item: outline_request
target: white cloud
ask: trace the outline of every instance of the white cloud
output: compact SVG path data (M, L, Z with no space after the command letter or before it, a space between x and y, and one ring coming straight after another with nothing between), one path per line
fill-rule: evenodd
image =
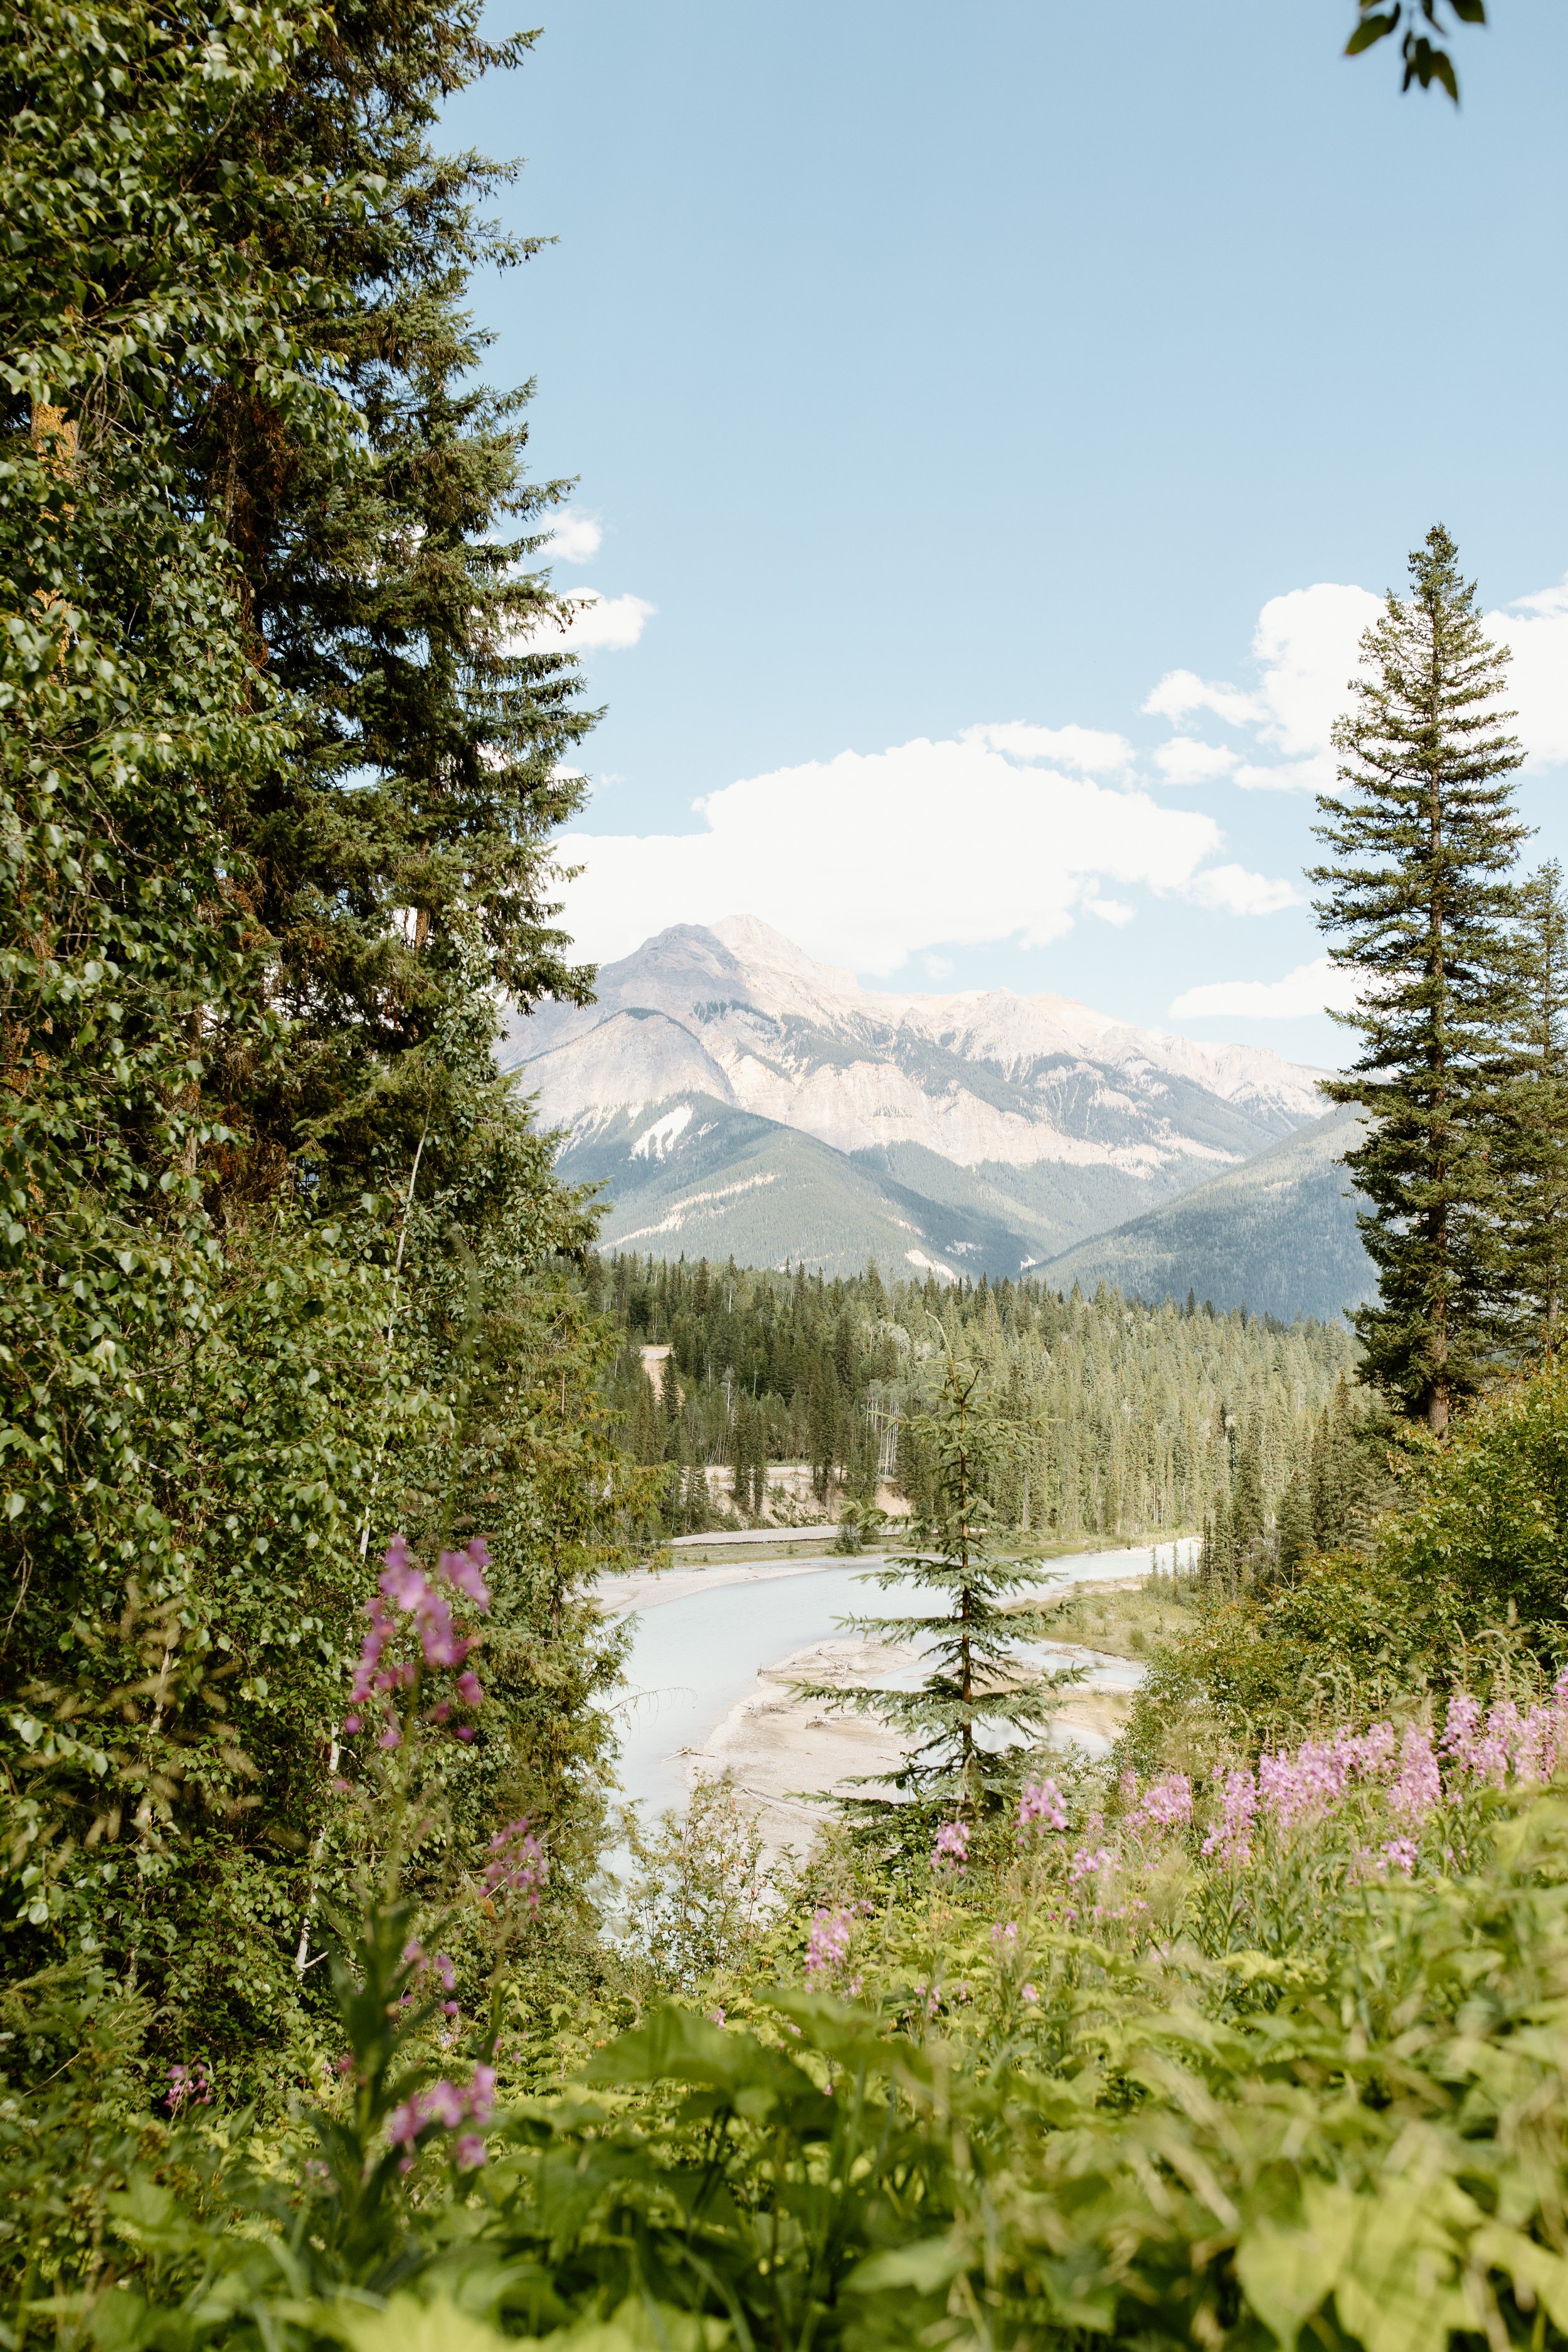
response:
M1279 764L1252 760L1235 767L1234 781L1247 790L1324 790L1333 785L1335 767L1329 739L1333 721L1349 703L1348 681L1358 667L1360 637L1382 610L1382 600L1355 585L1321 583L1270 599L1260 612L1251 647L1260 681L1253 691L1205 681L1190 670L1173 671L1161 680L1142 708L1176 724L1199 710L1209 710L1231 726L1251 730L1258 751L1282 755ZM1185 739L1179 737L1155 752L1159 765L1185 756ZM1177 769L1166 769L1175 782L1195 781Z
M604 960L626 953L658 929L677 922L708 923L743 907L814 953L876 976L890 975L922 949L1015 939L1037 946L1064 935L1086 906L1116 922L1123 901L1106 895L1105 886L1140 887L1234 913L1267 912L1294 901L1292 887L1231 866L1209 866L1224 840L1212 816L1052 770L1020 766L972 734L963 740L914 740L872 755L851 752L733 783L696 803L707 828L691 835L569 836L560 844L562 861L585 869L566 889L568 924L586 954Z
M1198 709L1210 710L1227 723L1239 726L1254 722L1260 715L1258 698L1239 691L1232 686L1205 682L1191 670L1180 669L1166 673L1142 706L1145 713L1168 718L1174 725Z
M1156 749L1152 758L1166 782L1176 785L1192 784L1226 775L1237 767L1237 755L1226 747L1214 745L1188 736L1178 736Z
M1544 768L1568 761L1568 580L1561 585L1519 600L1509 611L1488 614L1483 624L1489 635L1510 647L1514 658L1506 683L1506 702L1519 713L1515 730L1528 749L1531 768Z
M1094 773L1121 772L1130 766L1134 756L1132 745L1120 734L1070 725L1054 729L1017 721L978 726L966 730L962 740L981 742L1013 758L1026 761L1049 760L1075 772Z
M1351 707L1350 681L1360 669L1360 638L1383 610L1383 599L1357 585L1321 583L1270 599L1262 608L1250 646L1259 679L1255 689L1206 681L1189 670L1172 670L1159 683L1142 708L1178 727L1202 710L1251 734L1253 756L1228 766L1232 782L1247 790L1314 792L1334 789L1337 763L1330 740L1333 720ZM1504 700L1518 710L1516 729L1536 770L1568 762L1568 583L1564 583L1483 616L1486 634L1513 652ZM1199 782L1224 772L1217 751L1180 732L1152 754L1163 776L1173 783Z
M549 537L542 554L548 560L579 563L590 561L599 551L604 537L603 528L595 519L570 506L556 511L551 521Z
M1319 1015L1327 1009L1351 1011L1357 998L1356 974L1336 965L1326 956L1300 966L1277 982L1235 981L1196 985L1177 997L1170 1007L1172 1017L1225 1016L1260 1019L1287 1019Z
M1300 894L1289 882L1260 877L1235 864L1205 869L1193 877L1185 893L1200 905L1234 915L1264 915L1302 903Z
M1126 903L1110 898L1097 896L1085 898L1082 903L1086 911L1116 928L1120 928L1135 919L1136 909Z
M532 650L545 653L624 650L636 645L658 607L631 593L608 598L595 589L574 590L567 601L575 608L568 624L563 627L549 620L538 624L511 639L512 648L519 652Z

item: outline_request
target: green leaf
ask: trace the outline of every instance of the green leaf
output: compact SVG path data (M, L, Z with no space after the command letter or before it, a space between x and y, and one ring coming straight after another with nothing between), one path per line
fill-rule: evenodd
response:
M1392 10L1384 14L1363 16L1352 34L1343 53L1347 58L1362 54L1394 30L1399 21L1398 10Z
M1267 2220L1246 2228L1236 2255L1236 2271L1252 2308L1289 2352L1293 2352L1300 2327L1333 2289L1355 2235L1359 2202L1352 2191L1335 2185L1309 2181L1304 2187L1302 2223L1292 2228Z

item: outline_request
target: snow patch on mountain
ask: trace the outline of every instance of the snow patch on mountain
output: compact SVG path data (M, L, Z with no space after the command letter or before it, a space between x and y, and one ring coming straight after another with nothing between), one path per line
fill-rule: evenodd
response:
M850 972L816 961L754 917L731 917L711 927L673 926L600 973L598 1002L586 1007L551 1005L512 1022L500 1056L537 1097L542 1121L569 1128L579 1143L598 1130L605 1117L699 1095L796 1129L847 1154L921 1149L957 1167L1100 1171L1169 1191L1240 1163L1323 1111L1317 1072L1295 1066L1268 1049L1208 1044L1137 1028L1064 997L995 991L919 996L864 989Z
M666 1158L692 1119L692 1106L689 1103L681 1103L657 1119L635 1139L628 1154L631 1159Z

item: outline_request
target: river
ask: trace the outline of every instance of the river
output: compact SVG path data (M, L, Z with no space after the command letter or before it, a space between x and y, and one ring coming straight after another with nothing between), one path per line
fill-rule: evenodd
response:
M900 1611L908 1597L860 1581L875 1559L849 1561L826 1553L818 1560L794 1560L786 1572L755 1571L754 1580L730 1581L733 1570L713 1570L714 1586L692 1591L683 1577L678 1597L664 1599L654 1580L630 1603L637 1622L618 1712L622 1744L619 1775L624 1791L647 1817L685 1798L684 1751L700 1748L725 1715L753 1688L758 1672L834 1633L847 1615ZM1168 1565L1173 1547L1166 1544L1071 1555L1044 1564L1041 1575L1058 1584L1080 1584L1148 1575L1156 1559ZM1088 1679L1090 1687L1130 1689L1142 1678L1142 1667L1125 1659L1096 1658ZM1185 1541L1179 1549L1185 1566L1192 1548Z

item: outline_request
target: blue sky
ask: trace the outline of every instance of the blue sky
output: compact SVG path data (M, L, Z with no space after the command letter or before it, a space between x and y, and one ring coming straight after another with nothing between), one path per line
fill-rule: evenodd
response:
M1350 0L1240 10L1229 0L1110 8L1008 0L956 12L921 1L555 2L531 63L452 110L456 135L529 164L504 205L509 225L560 239L526 268L478 288L497 383L533 375L536 467L580 477L554 578L603 599L576 625L604 721L587 748L595 782L570 909L586 951L607 956L666 921L753 911L879 986L1060 990L1134 1020L1328 1059L1337 1045L1310 974L1258 1000L1323 951L1301 890L1323 727L1366 609L1354 596L1402 582L1405 551L1440 516L1514 643L1531 769L1520 793L1542 853L1568 853L1568 503L1564 498L1567 11L1552 0L1497 0L1492 27L1457 35L1464 102L1400 91L1392 48L1343 62Z

